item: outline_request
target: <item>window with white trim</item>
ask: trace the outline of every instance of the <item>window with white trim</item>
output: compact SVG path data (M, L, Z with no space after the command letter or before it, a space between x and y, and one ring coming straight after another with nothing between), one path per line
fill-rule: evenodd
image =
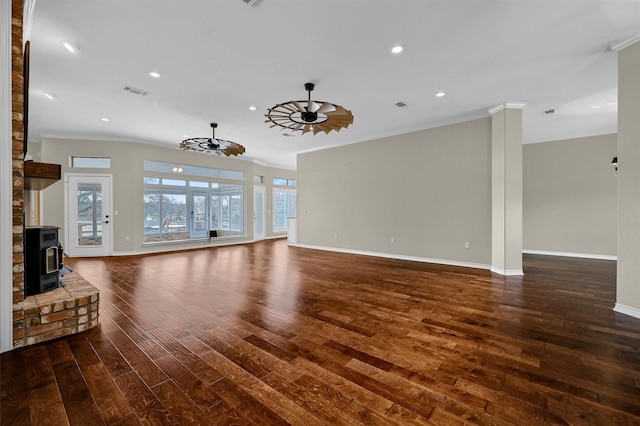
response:
M144 177L144 243L150 243L207 238L210 231L217 231L217 237L246 237L246 185L242 184L221 182L226 178L246 181L246 173L236 171L181 165L181 172L174 172L171 177ZM170 173L174 166L168 163L145 160L144 167L146 172ZM191 176L183 176L187 171Z
M289 188L273 188L273 233L282 232L286 232L288 229L288 219L297 217L296 199L297 197L296 190Z
M72 168L103 168L107 169L111 167L111 157L93 157L75 156L71 156L70 164Z

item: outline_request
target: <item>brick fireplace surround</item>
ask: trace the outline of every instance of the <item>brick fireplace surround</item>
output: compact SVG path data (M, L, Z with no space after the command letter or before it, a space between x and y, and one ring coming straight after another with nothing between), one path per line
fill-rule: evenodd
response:
M99 291L76 273L67 274L62 279L66 286L41 295L24 297L24 238L23 231L24 221L23 217L24 203L24 171L23 152L24 108L23 49L22 42L23 20L23 0L12 0L12 158L12 185L13 189L12 220L13 254L12 265L13 275L12 280L13 310L13 347L16 348L84 331L98 324Z

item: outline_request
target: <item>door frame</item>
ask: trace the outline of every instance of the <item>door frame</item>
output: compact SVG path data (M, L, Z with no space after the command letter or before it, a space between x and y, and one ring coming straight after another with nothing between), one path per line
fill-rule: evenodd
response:
M103 215L107 214L110 220L108 225L113 225L114 216L113 215L113 174L72 173L64 173L64 211L65 219L64 230L65 242L64 251L68 256L87 257L111 256L113 253L113 226L108 226L101 232L107 236L107 245L103 244L103 250L92 250L85 253L75 252L79 250L76 246L71 250L71 234L70 232L71 226L77 227L77 222L72 225L69 205L70 201L70 196L69 192L71 188L70 181L71 178L75 179L85 177L89 179L96 178L107 178L109 187L106 199L108 204L105 212L104 206L105 198L103 189Z
M266 208L266 187L259 185L254 185L253 188L253 241L260 241L266 239L266 216L265 212ZM258 192L262 192L262 230L263 230L262 234L258 234L256 231L257 210L256 205L256 195Z

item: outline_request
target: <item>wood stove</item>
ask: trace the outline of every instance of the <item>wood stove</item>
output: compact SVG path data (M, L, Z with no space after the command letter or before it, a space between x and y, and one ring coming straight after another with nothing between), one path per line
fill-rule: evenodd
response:
M27 226L25 230L25 296L40 294L55 289L59 287L59 271L61 268L62 248L59 242L58 233L59 228L52 226Z

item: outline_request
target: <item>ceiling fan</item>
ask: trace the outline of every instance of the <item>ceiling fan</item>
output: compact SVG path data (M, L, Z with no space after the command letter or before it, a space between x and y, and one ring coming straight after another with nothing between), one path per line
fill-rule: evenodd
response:
M235 156L244 154L245 150L245 147L237 143L226 140L215 138L215 130L217 127L217 123L211 123L212 131L212 138L190 138L182 141L179 147L185 150L191 150L199 152L203 152L209 154L224 155L228 157L232 155Z
M304 134L312 131L314 135L321 131L327 134L333 130L338 131L343 128L347 128L352 123L354 118L351 112L343 107L329 102L311 100L311 92L314 88L314 83L305 83L305 89L308 93L308 100L290 101L278 104L268 109L265 122L269 122L274 123L269 127L274 127L278 126L291 131L300 131Z

